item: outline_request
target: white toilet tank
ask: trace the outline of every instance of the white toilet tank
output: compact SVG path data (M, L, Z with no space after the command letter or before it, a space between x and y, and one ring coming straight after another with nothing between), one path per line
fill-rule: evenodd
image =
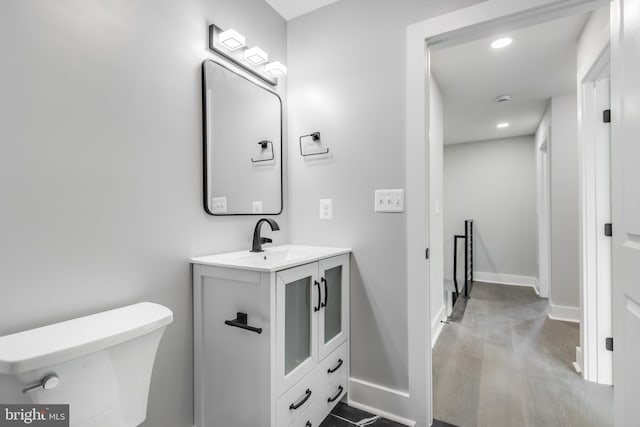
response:
M0 337L0 402L23 404L69 404L70 427L134 427L142 423L146 417L148 393L156 350L166 326L173 321L173 313L162 305L144 302L14 334Z

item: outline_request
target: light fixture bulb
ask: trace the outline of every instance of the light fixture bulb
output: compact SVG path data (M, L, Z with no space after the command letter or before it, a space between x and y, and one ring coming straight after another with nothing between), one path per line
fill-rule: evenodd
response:
M228 49L233 51L245 46L245 37L233 29L229 29L220 33L218 37L219 42L223 45Z
M501 38L497 39L491 43L491 47L495 49L500 49L508 46L513 42L512 38L508 37L503 37L505 38Z
M268 54L264 51L258 47L255 47L245 50L244 54L244 58L249 62L254 65L258 65L264 63L268 61Z
M503 122L498 124L497 123L497 128L505 128L509 127L509 123L507 122Z
M275 62L268 63L265 67L265 71L269 74L275 77L281 76L287 74L287 69L284 65L277 61L273 61Z

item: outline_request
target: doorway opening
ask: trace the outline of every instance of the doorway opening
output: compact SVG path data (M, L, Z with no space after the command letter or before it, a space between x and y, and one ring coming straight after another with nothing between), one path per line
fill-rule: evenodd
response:
M408 52L426 51L429 67L434 63L433 57L434 47L443 48L487 36L506 32L578 13L590 11L607 2L562 2L536 1L529 8L520 3L507 10L498 11L497 7L506 7L505 2L491 1L491 5L477 6L483 11L477 17L457 15L453 13L438 20L428 21L408 28ZM410 189L410 181L420 176L419 160L410 159L420 154L427 160L426 183L424 194L428 194L428 202L425 207L424 215L429 220L423 236L408 237L408 249L422 242L433 248L438 246L433 237L434 210L439 210L446 219L447 213L447 194L445 190L444 199L435 199L432 170L434 149L431 145L434 126L431 120L431 105L420 109L420 86L424 87L429 99L433 98L430 78L419 83L417 60L408 54L408 84L407 99L407 142L408 146L407 161L407 197L418 194L420 185ZM553 206L552 191L543 191L551 185L554 158L553 153L556 138L552 135L555 129L548 125L546 132L540 132L542 139L535 138L532 147L533 156L540 160L534 163L533 185L539 191L533 191L535 220L533 228L537 231L545 229L545 222L550 234L554 221L551 212L545 221L544 215L545 210L551 211ZM549 251L537 250L545 246L544 239L536 234L534 257L536 267L533 275L535 282L531 285L537 290L553 295L552 262L548 262L545 274L544 255L550 256ZM560 303L552 310L554 317L580 321L580 307L571 306ZM430 145L421 153L411 142L419 140L420 125L429 123L426 127ZM433 256L426 274L429 279L429 293L433 295L433 279L434 261ZM408 268L410 283L421 276L410 260ZM413 296L419 296L419 292L410 285L409 293L410 309ZM420 221L414 214L412 219L408 214L408 229ZM410 395L421 389L417 381L410 385ZM418 42L418 37L411 37L421 33L427 41L422 47ZM431 387L431 378L428 371L425 376L427 389ZM572 216L573 225L578 229L579 215ZM577 269L580 256L576 252L573 267ZM571 196L576 200L582 197L577 189ZM432 302L427 317L431 322L431 312L435 311ZM454 20L461 17L463 22L469 21L467 27ZM574 118L578 111L575 98L573 104ZM475 270L476 281L483 278ZM575 71L572 84L577 87ZM513 277L508 277L504 282L512 281ZM550 237L547 246L553 246ZM410 311L409 322L414 318ZM578 176L578 164L574 170ZM482 233L478 230L478 242ZM478 142L487 140L478 137ZM480 222L473 217L478 227ZM430 363L430 354L425 357ZM410 336L414 335L410 325ZM493 276L494 281L501 277ZM428 409L428 418L432 415ZM448 137L445 129L444 138ZM444 250L444 257L449 254ZM445 231L443 238L447 238ZM562 105L559 99L558 106Z

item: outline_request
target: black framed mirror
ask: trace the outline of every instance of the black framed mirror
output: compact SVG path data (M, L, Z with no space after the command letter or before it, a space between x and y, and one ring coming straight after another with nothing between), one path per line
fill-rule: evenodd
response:
M209 215L276 215L281 213L283 208L282 155L282 102L279 95L235 66L211 58L202 63L203 101L204 208Z

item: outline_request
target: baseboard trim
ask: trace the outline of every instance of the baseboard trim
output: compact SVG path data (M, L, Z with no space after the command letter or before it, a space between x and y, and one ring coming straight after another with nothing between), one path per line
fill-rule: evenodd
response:
M410 404L408 392L400 391L354 378L350 378L349 383L348 404L354 407L380 416L395 422L411 427L415 427L416 423L405 416L409 413Z
M445 324L441 322L446 318L445 310L446 312L446 306L447 305L443 304L434 318L431 325L431 344L432 350L435 345L443 329L444 325Z
M539 288L540 286L538 278L535 278L534 276L534 283L533 287L535 292L538 297L540 297L540 290Z
M582 365L583 362L582 351L580 347L576 347L576 361L572 364L577 373L583 376L583 372Z
M474 281L500 284L505 285L520 286L533 287L536 291L537 277L508 274L484 272L474 272L473 277Z
M550 302L549 307L548 317L553 320L557 320L576 323L580 323L580 311L579 307L575 307L555 305Z

